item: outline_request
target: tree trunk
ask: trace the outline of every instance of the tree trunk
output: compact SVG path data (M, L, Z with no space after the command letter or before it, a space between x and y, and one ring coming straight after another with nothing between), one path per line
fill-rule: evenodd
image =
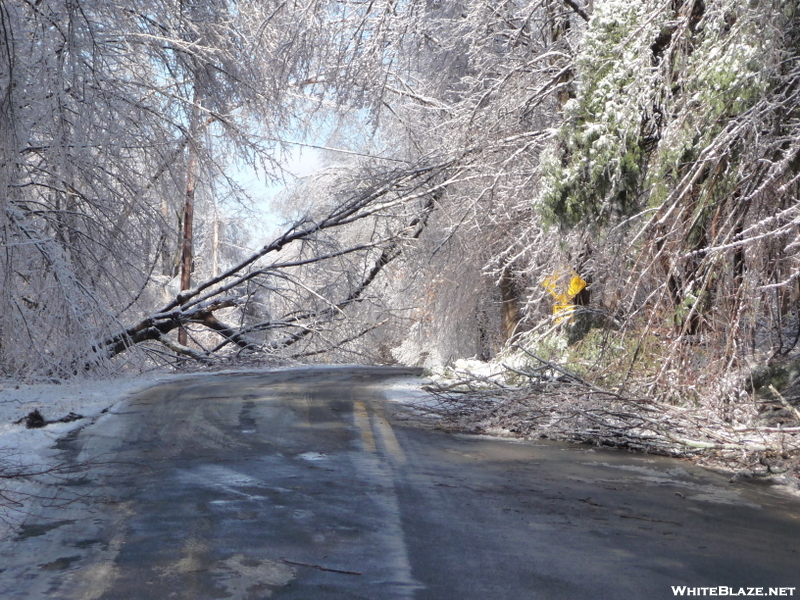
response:
M212 278L217 277L219 270L219 256L220 234L221 224L216 201L214 201L213 206L214 210L214 214L212 238L212 267L211 274Z
M197 91L195 88L195 104L192 109L190 129L190 141L187 148L188 152L187 163L186 188L183 217L181 263L181 275L180 288L181 292L191 288L191 280L193 265L193 221L196 181L196 152L193 139L196 132L199 111L197 101ZM185 329L181 327L178 334L178 343L185 346L187 342L187 334Z
M507 265L503 269L500 276L499 286L501 297L502 331L506 343L511 340L517 332L520 320L518 300L511 267Z

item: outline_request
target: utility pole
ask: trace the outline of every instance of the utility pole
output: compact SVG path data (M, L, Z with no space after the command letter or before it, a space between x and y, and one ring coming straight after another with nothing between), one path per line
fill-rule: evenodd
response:
M197 78L195 78L193 105L191 110L189 140L187 148L186 186L184 199L181 256L181 273L180 292L190 289L193 266L193 218L195 199L197 159L196 154L196 136L198 132L198 123L200 110ZM189 340L185 328L181 327L178 333L178 343L185 346Z

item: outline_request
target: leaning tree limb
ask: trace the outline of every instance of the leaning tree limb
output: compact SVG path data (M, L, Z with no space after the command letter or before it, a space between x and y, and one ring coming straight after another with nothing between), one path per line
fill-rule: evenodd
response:
M156 341L163 344L171 332L191 324L199 324L220 335L224 340L211 351L196 351L170 341L167 345L171 350L199 360L206 360L223 347L232 344L244 349L259 349L263 346L248 337L248 331L271 328L274 323L262 323L255 327L239 327L226 323L215 313L222 309L240 306L243 285L260 276L278 275L291 279L285 269L379 248L380 253L359 282L340 300L329 300L324 308L307 310L279 320L274 324L296 330L268 345L270 351L287 348L316 331L306 323L332 319L346 307L361 300L365 292L385 267L401 255L403 242L420 237L443 190L443 185L436 182L451 163L444 161L429 165L418 165L390 173L355 193L317 220L307 216L299 220L281 235L226 271L190 289L182 291L159 311L104 339L91 348L91 354L82 364L83 369L90 369L99 362L110 359L143 342ZM340 228L362 220L391 214L398 208L420 199L422 203L412 218L405 222L400 221L394 232L380 240L367 243L355 243L341 250L323 253L300 260L277 262L256 268L258 261L271 254L276 254L293 243L312 242L320 232Z

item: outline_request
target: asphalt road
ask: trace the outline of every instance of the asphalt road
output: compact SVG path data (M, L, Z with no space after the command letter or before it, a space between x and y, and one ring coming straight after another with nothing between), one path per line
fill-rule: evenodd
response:
M64 483L63 503L40 507L15 537L0 544L0 599L54 598L73 600L259 599L486 600L525 599L650 600L676 597L673 585L747 594L749 589L800 597L800 502L769 489L728 482L727 478L675 460L545 442L521 442L446 433L410 424L403 409L385 401L380 388L390 377L409 373L392 369L351 367L240 374L198 375L146 390L79 432L61 439L54 450L68 462L93 464Z

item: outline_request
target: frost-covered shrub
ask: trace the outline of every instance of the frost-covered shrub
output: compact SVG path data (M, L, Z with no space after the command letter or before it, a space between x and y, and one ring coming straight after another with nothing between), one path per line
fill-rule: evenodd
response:
M787 20L793 16L776 3L771 7L745 0L721 0L672 2L606 0L597 3L576 62L577 95L564 105L564 123L559 132L559 142L543 162L544 183L539 207L547 219L570 227L588 218L601 224L617 216L630 214L647 200L657 207L686 168L734 116L742 114L767 92L784 57L780 42Z
M581 370L601 356L601 365L618 360L631 379L646 383L646 392L685 397L723 395L722 389L708 384L712 379L732 381L728 374L757 354L796 352L798 310L796 221L800 156L800 114L796 92L800 78L800 13L797 4L771 0L685 0L629 2L598 0L575 61L575 96L563 105L563 123L543 165L543 179L536 205L542 217L567 229L593 250L588 262L594 284L591 310L607 311L620 325L619 334L594 330L564 358L573 369L591 379L595 370Z
M668 12L658 9L663 4L652 0L629 2L622 0L608 0L597 4L576 62L577 96L566 103L558 148L546 158L544 166L545 178L541 206L549 220L572 226L586 217L604 221L616 215L628 213L635 206L637 189L641 177L643 154L641 139L642 114L648 112L656 87L657 71L653 68L651 46L669 17Z
M663 90L658 98L660 114L672 116L664 120L658 146L650 160L649 175L646 183L650 204L656 206L667 196L680 177L731 120L751 108L767 91L774 82L783 51L780 43L787 15L781 12L779 2L770 11L772 19L764 20L765 7L745 0L726 0L706 3L701 18L693 27L682 30L672 25L672 53L663 66L659 81ZM716 181L714 188L717 196L728 191L735 182Z

